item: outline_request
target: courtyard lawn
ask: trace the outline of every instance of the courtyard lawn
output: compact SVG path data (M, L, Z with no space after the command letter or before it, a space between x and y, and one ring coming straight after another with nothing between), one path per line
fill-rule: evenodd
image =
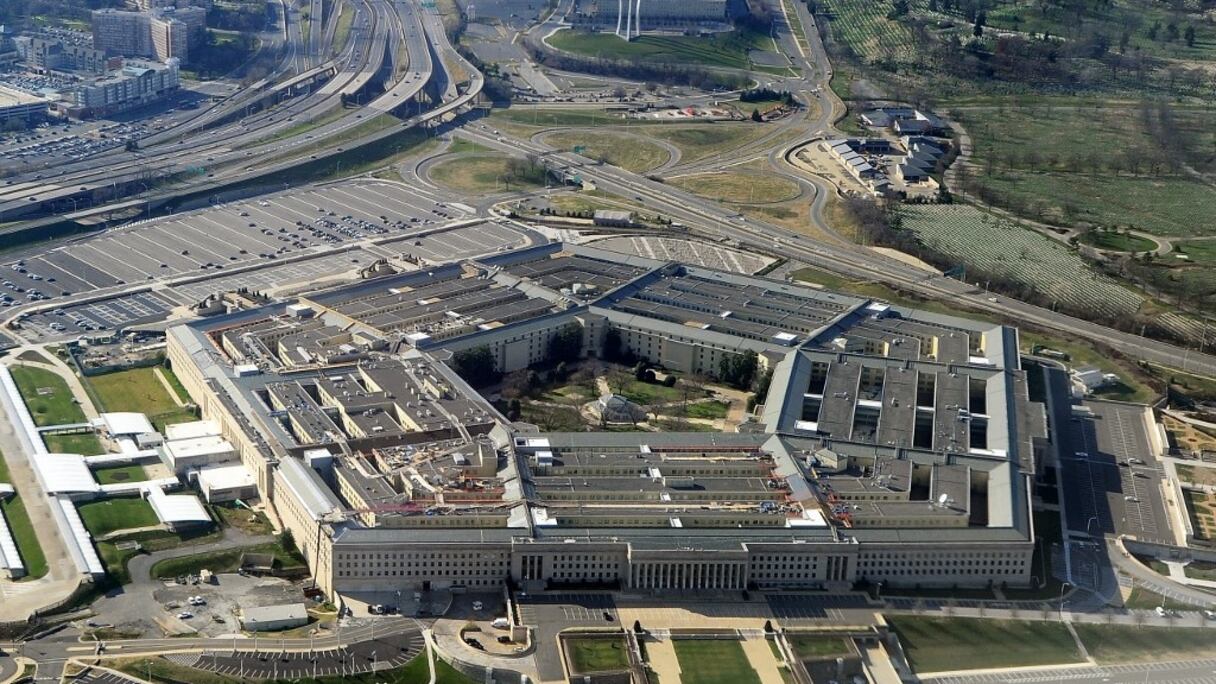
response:
M728 405L719 401L708 401L689 404L687 410L688 417L693 418L698 418L715 420L725 418L728 412Z
M149 502L139 498L110 498L81 504L77 509L87 529L97 538L121 530L154 526L160 523Z
M843 637L816 635L793 635L787 634L787 639L794 653L801 659L810 660L846 656L851 652L849 646L849 639Z
M571 638L564 641L570 664L576 674L585 674L598 672L624 670L628 668L628 659L624 641L619 638Z
M67 434L43 434L43 441L48 451L52 453L62 453L79 454L84 456L101 455L104 450L97 436L91 433Z
M680 667L682 684L760 684L759 676L752 668L739 641L718 639L708 640L679 639L672 641Z
M969 618L936 618L898 615L888 617L888 621L898 635L913 669L920 673L975 669L1035 666L1079 662L1081 658L1074 641L1065 626L1059 623Z
M12 534L26 568L26 579L36 579L45 575L48 571L48 565L45 556L35 533L34 527L22 500L20 496L14 496L0 504L0 508Z
M11 374L29 410L36 425L41 426L78 423L85 421L85 416L64 379L52 371L37 367L17 365L10 367Z
M194 419L193 413L177 404L157 375L155 367L143 367L85 378L103 410L115 412L129 411L145 414L159 430L166 424L189 421Z
M100 468L93 471L95 478L99 484L103 485L130 482L138 482L147 480L147 476L142 466L138 465L125 465L119 466Z

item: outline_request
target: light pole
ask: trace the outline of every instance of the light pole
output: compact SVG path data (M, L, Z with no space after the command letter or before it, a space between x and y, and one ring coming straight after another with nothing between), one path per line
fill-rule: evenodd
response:
M1063 582L1061 586L1060 600L1059 611L1061 621L1065 620L1064 619L1063 613L1064 599L1065 589L1071 586L1069 582Z

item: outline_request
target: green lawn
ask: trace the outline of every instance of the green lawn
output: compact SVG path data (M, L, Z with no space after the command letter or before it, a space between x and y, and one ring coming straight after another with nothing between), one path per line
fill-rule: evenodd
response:
M110 579L120 585L131 583L131 578L127 565L130 559L142 553L137 549L118 549L118 542L104 541L95 543L100 558Z
M35 579L42 577L48 572L48 565L45 556L36 536L33 524L25 508L20 496L14 496L0 503L0 511L2 511L26 568L27 573L26 578Z
M886 618L898 635L912 667L919 673L959 670L1033 666L1077 662L1082 659L1071 636L1063 624L1052 622L1039 622L970 618L935 618L898 615Z
M722 639L702 640L676 639L672 641L680 667L682 684L760 684L759 676L752 668L739 641Z
M604 59L673 63L746 69L751 67L748 51L754 49L772 49L772 42L762 33L736 31L710 36L669 36L647 35L628 41L608 33L592 33L564 30L551 35L546 41L554 48L575 54Z
M142 466L138 465L123 465L119 466L100 468L93 471L96 481L101 484L114 484L118 483L146 481L148 478Z
M42 368L18 365L10 367L11 374L37 426L77 423L85 421L85 415L73 396L65 380L53 372Z
M432 179L449 188L460 192L475 193L517 191L543 188L545 184L523 179L513 178L509 165L511 158L504 154L491 153L454 157L437 163L431 170Z
M693 418L716 419L721 419L726 417L728 412L728 404L718 401L709 401L690 404L688 405L687 412L688 417Z
M1137 609L1150 610L1162 606L1170 610L1192 610L1196 607L1188 603L1169 598L1153 591L1140 586L1135 586L1124 603L1124 607L1128 609Z
M836 657L850 654L849 639L843 637L816 635L787 635L787 639L794 653L800 658L806 660Z
M229 503L211 505L211 509L213 516L220 520L224 526L237 528L248 534L255 535L270 534L273 529L264 513L250 511L246 508Z
M150 504L145 500L138 498L121 498L117 497L84 503L78 506L78 512L87 529L97 538L119 530L154 526L160 523Z
M91 433L63 434L58 435L50 434L43 435L43 441L48 451L52 453L65 453L78 454L86 456L99 455L105 452L97 435Z
M591 159L602 159L607 163L632 172L644 172L666 163L670 158L668 151L655 143L625 135L604 131L579 130L559 132L550 135L545 139L545 143L561 149L570 150L579 149L579 154Z
M720 153L727 152L755 141L771 132L769 127L749 122L716 122L711 123L680 125L657 124L632 129L635 133L640 133L669 142L681 150L681 163L699 161Z
M1104 250L1130 252L1141 252L1150 251L1156 248L1156 243L1152 240L1135 235L1112 231L1091 231L1084 234L1081 238L1082 243Z
M280 569L300 567L304 565L303 559L297 554L287 550L278 541L256 545L162 560L153 565L151 572L152 576L158 578L169 578L196 573L205 568L217 573L234 572L239 569L241 556L246 553L269 553L274 555L276 567Z
M85 378L104 411L121 412L126 411L144 413L159 430L166 424L189 421L195 418L191 411L178 406L156 374L156 369L152 367L143 367Z
M762 173L748 173L732 171L691 175L670 179L669 183L688 192L719 201L752 204L776 203L792 201L800 196L802 190L797 183L784 177Z
M1076 623L1075 629L1092 657L1099 663L1156 662L1210 658L1216 653L1216 640L1209 629L1191 628L1140 628L1131 626Z
M659 383L652 384L631 379L624 387L620 394L631 401L643 406L682 401L684 397L684 390L679 387L667 387ZM696 393L691 393L688 399L696 399L702 396Z
M583 637L564 639L564 645L571 666L575 674L586 674L596 672L624 670L628 668L628 659L624 640L618 637L610 638L597 638Z
M1022 212L1036 219L1041 218L1070 226L1080 222L1107 226L1128 225L1151 234L1167 236L1216 235L1216 223L1208 223L1216 214L1216 195L1208 185L1186 177L1160 177L1099 175L1013 171L999 173L985 181L1010 200L1000 204L1010 207L1043 207L1041 214L1037 209Z
M1184 567L1185 576L1196 579L1211 581L1216 580L1216 563L1201 561L1192 561Z

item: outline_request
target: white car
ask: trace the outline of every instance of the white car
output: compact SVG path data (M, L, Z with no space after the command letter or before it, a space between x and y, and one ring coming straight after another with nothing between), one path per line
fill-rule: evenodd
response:
M190 619L194 617L193 613L188 611L184 611L177 614L178 619L186 620Z

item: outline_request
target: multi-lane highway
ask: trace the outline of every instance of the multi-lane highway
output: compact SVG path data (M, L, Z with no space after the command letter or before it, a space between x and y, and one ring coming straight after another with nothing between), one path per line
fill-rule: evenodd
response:
M224 167L252 170L238 165L249 159L266 160L267 154L333 137L362 124L372 113L353 110L313 128L305 126L364 93L382 72L386 59L405 60L404 78L388 84L387 92L374 101L376 112L389 112L416 96L431 75L430 57L420 22L412 4L387 0L359 0L348 46L334 61L321 63L276 88L283 93L303 88L296 85L332 71L333 75L321 88L276 107L254 114L258 100L268 99L256 88L248 88L230 102L210 110L174 130L158 133L141 142L139 152L118 151L101 160L97 158L14 179L0 190L0 217L15 217L27 214L40 205L69 202L74 206L92 193L108 191L113 197L128 189L148 191L158 178L174 177L177 183L188 182L183 173L214 178ZM305 52L316 52L327 34L320 26L310 34ZM230 117L244 108L250 115L201 133L210 123ZM288 57L298 65L308 66L315 60L298 61L298 50ZM300 36L290 41L293 52Z

